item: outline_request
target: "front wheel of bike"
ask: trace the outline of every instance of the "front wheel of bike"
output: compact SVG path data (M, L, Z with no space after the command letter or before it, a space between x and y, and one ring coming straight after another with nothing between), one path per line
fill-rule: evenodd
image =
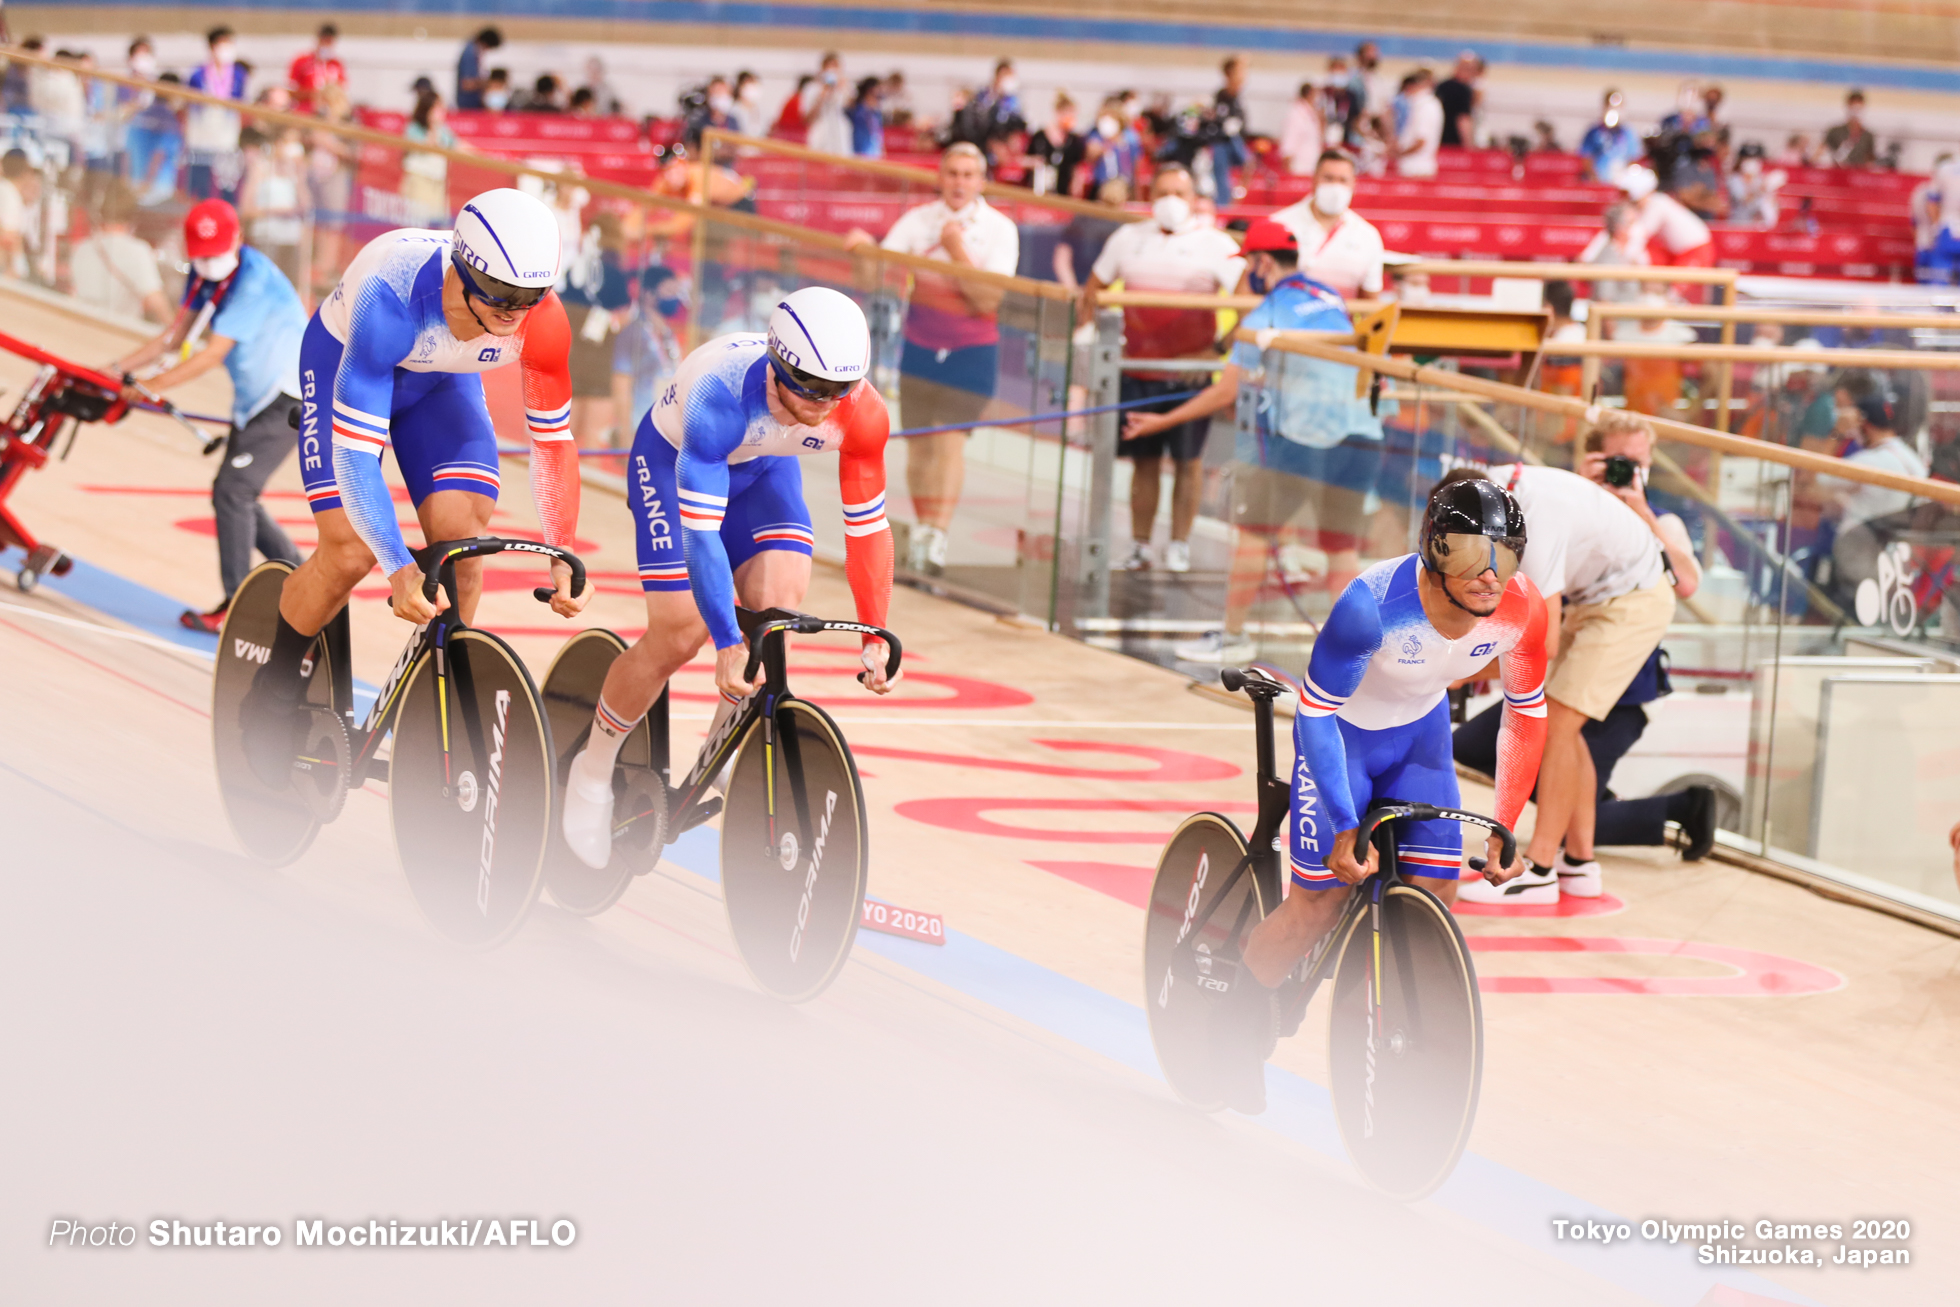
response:
M487 947L501 942L518 928L538 896L555 809L550 729L528 671L511 648L489 633L464 628L448 634L445 668L434 649L423 652L409 671L394 725L390 778L391 817L399 859L419 908L439 933L465 946Z
M861 784L850 750L837 726L820 707L787 698L777 705L773 744L759 719L747 729L728 784L721 828L722 885L731 931L745 965L762 990L785 1002L801 1003L821 993L841 970L857 933L868 870L868 834Z
M1340 950L1333 977L1330 1025L1330 1085L1338 1123L1348 1154L1369 1183L1390 1198L1414 1202L1447 1180L1461 1156L1475 1117L1481 1081L1484 1024L1471 955L1448 909L1427 890L1395 883L1382 890L1379 942L1367 910L1356 914Z

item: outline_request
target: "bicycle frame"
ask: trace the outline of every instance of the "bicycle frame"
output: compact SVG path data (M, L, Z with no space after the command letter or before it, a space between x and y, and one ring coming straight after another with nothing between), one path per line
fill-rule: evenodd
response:
M678 787L668 784L668 812L676 815L665 831L668 843L721 812L723 798L709 793L712 784L757 719L762 722L770 843L777 838L774 751L783 748L788 761L793 803L800 822L807 828L808 818L795 730L779 733L776 717L779 705L795 697L787 686L785 633L811 634L834 631L874 635L889 648L888 675L896 675L902 659L902 645L890 631L856 622L825 620L783 608L754 612L738 607L735 614L751 650L744 677L753 684L759 670L764 678L754 693L743 699L703 745L692 768ZM669 696L665 689L650 711L655 759L664 783L669 781Z

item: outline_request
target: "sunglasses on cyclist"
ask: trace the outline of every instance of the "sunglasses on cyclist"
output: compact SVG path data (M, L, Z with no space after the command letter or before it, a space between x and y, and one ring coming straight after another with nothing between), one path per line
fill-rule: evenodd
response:
M1519 568L1524 547L1523 539L1494 537L1469 533L1451 533L1435 536L1430 543L1430 564L1437 572L1459 579L1474 578L1494 569L1500 584L1507 583Z
M534 307L552 290L551 286L519 286L496 279L470 267L459 258L452 257L452 263L461 277L467 294L494 309L505 311L523 311Z
M817 376L788 364L771 349L769 356L770 364L778 380L784 387L800 397L814 402L831 403L843 397L856 383L856 379L833 379Z

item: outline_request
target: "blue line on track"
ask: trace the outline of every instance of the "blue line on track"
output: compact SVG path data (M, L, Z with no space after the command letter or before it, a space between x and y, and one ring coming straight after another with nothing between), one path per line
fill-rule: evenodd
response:
M1181 23L938 9L866 8L835 4L725 3L720 0L472 0L466 5L456 0L229 0L223 9L252 11L468 15L473 21L490 17L582 20L953 37L1315 55L1351 51L1365 32L1221 23ZM1504 39L1389 35L1373 37L1387 58L1428 60L1445 66L1469 43L1492 63L1657 75L1764 79L1947 92L1960 91L1960 79L1947 67L1788 55L1727 53ZM69 0L70 7L124 6L124 0Z
M1610 1247L1553 1240L1550 1222L1553 1217L1638 1224L1477 1154L1466 1152L1454 1176L1428 1200L1524 1246L1669 1307L1694 1307L1718 1283L1802 1307L1821 1307L1815 1300L1749 1272L1704 1270L1695 1265L1693 1248L1633 1242ZM861 930L857 946L1153 1079L1160 1079L1142 1008L979 939L948 928L945 945L932 945ZM68 577L46 579L48 587L146 632L194 649L211 652L215 641L177 625L183 603L79 559ZM1326 1088L1270 1064L1267 1068L1268 1111L1252 1121L1336 1161L1346 1159ZM665 853L667 861L718 884L719 832L704 826L682 835ZM0 552L0 568L18 564L18 551ZM1666 1212L1670 1219L1702 1219L1707 1212ZM31 782L32 776L4 767Z

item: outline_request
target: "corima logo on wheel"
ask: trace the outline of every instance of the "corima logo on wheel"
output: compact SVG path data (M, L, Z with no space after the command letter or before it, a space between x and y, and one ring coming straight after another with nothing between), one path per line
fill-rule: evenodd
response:
M1209 854L1202 851L1195 875L1189 890L1183 919L1173 947L1181 946L1192 928L1209 871ZM1167 1007L1173 980L1172 970L1167 967L1157 1000L1160 1009Z
M827 790L825 808L817 838L811 850L809 870L807 874L790 943L789 954L792 963L798 959L801 941L806 927L815 885L819 876L820 866L838 795L835 790Z
M498 689L495 696L496 721L493 727L491 748L487 769L487 784L476 903L481 914L487 916L494 855L501 772L501 760L505 745L508 712L511 696L507 690Z
M267 646L259 645L241 638L234 638L234 658L262 665L268 664L271 649Z

